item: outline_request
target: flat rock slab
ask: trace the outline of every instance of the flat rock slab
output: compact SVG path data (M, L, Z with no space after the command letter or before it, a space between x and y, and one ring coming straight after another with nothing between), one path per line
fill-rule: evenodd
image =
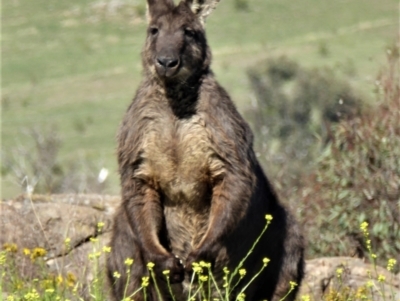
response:
M119 197L92 195L53 195L49 196L39 195L27 196L29 195L22 195L13 200L0 202L0 225L1 231L0 244L9 243L14 243L20 248L27 248L32 249L38 247L44 248L47 252L46 258L49 259L61 256L67 252L65 240L69 239L69 248L73 249L89 241L91 237L96 237L100 235L98 225L101 221L104 225L101 230L104 234L110 230L112 217L115 210L119 202Z

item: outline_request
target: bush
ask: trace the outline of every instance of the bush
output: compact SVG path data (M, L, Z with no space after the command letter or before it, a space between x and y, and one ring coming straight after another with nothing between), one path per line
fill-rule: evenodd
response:
M255 95L255 100L252 107L244 113L252 126L256 136L255 145L260 161L267 166L267 170L274 174L290 161L289 174L301 174L321 152L321 146L325 144L328 136L327 129L331 123L335 123L342 119L349 118L358 114L360 110L360 102L359 98L347 82L338 78L331 69L305 69L285 57L267 60L261 67L251 69L248 73L249 79Z
M353 255L364 256L366 248L362 238L357 233L358 225L365 220L373 226L371 230L371 243L378 259L378 263L384 264L387 257L395 258L400 262L400 121L400 68L398 48L393 48L388 53L388 67L377 80L378 104L363 114L349 120L344 120L331 127L328 145L310 176L305 177L299 189L281 189L282 196L301 208L298 215L307 230L310 255L315 256Z

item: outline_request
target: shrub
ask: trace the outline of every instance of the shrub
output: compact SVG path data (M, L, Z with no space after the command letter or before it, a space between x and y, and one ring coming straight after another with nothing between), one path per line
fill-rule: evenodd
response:
M308 232L310 256L354 255L364 256L366 248L362 238L355 231L360 223L365 220L373 226L371 230L371 243L378 259L378 263L384 264L384 260L389 257L400 260L400 121L400 68L398 47L388 51L388 66L377 80L378 104L360 116L342 121L331 127L328 145L310 176L305 177L299 189L281 190L281 194L295 204L302 206L298 214Z
M255 146L260 160L273 175L282 168L282 164L290 163L289 174L303 172L320 152L327 138L327 129L331 123L357 115L360 109L360 99L348 83L338 78L332 70L326 68L309 70L301 67L295 62L283 57L268 60L259 67L251 69L248 73L249 79L255 95L255 100L252 108L248 109L245 114L252 126L256 137Z

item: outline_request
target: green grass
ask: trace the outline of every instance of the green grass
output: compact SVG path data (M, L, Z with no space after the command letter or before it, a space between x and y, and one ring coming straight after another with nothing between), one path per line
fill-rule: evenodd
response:
M36 126L47 127L57 125L63 142L61 153L62 160L72 160L82 153L95 160L104 162L104 166L111 171L109 193L119 192L115 152L115 132L126 108L131 100L140 81L140 52L144 39L145 23L128 13L135 9L137 2L143 8L145 0L115 1L111 3L127 3L124 9L113 15L92 7L101 1L11 0L2 3L2 150L9 150L18 143L27 143L20 130ZM399 30L399 4L397 0L348 0L321 1L313 0L248 0L249 8L246 12L235 10L234 2L224 0L210 17L207 23L208 38L214 54L213 68L221 84L226 87L241 110L250 103L251 95L245 69L270 56L286 54L306 66L333 66L368 97L373 92L373 81L384 60L384 50L395 38ZM7 176L2 178L2 197L11 197L19 192L20 188Z

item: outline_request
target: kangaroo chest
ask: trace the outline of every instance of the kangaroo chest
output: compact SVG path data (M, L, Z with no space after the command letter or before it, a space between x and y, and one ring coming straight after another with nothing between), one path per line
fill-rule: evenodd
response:
M194 205L206 201L207 197L210 193L210 181L211 167L216 165L213 158L215 158L209 133L203 120L200 116L196 115L188 119L170 121L167 117L153 121L147 129L144 140L143 149L143 167L141 172L152 179L166 197L166 201L173 204L182 202Z

